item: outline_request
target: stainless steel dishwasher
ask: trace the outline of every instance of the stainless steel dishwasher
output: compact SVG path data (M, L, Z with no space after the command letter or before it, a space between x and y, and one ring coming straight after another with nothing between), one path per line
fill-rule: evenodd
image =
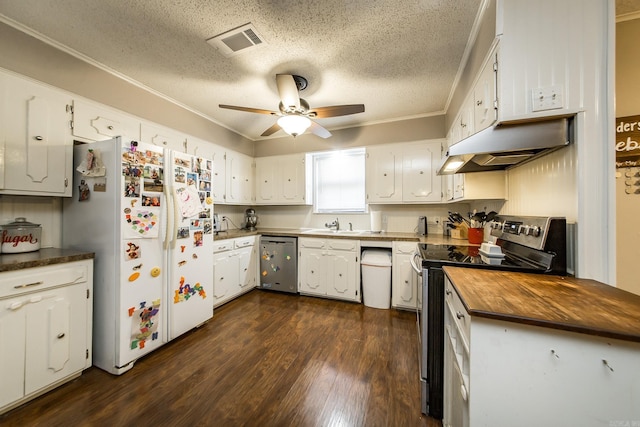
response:
M297 238L293 237L262 236L260 246L260 287L263 289L293 293L297 293Z

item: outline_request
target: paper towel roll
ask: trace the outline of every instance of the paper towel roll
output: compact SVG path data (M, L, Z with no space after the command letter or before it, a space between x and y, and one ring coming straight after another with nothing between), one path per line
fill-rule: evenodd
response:
M370 212L371 218L371 231L374 232L380 232L382 228L382 215L380 211L372 211Z

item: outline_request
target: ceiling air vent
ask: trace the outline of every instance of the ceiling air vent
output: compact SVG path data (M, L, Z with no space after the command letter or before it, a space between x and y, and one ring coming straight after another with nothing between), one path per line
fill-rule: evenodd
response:
M258 33L254 26L250 23L244 25L213 37L207 40L207 42L217 48L224 56L229 57L242 53L265 44L264 40Z

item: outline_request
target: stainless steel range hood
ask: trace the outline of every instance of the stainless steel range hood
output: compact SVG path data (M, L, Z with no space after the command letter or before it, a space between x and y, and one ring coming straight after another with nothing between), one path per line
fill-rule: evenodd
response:
M572 118L563 117L558 118L511 124L501 124L481 131L449 147L446 158L436 174L443 175L499 170L536 158L570 144L573 139Z

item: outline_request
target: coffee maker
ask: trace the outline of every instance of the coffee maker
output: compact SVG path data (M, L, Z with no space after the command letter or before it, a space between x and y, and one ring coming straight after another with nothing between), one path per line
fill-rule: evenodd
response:
M255 214L255 210L251 208L250 208L245 211L245 229L253 231L256 230L256 227L258 219L257 215Z

